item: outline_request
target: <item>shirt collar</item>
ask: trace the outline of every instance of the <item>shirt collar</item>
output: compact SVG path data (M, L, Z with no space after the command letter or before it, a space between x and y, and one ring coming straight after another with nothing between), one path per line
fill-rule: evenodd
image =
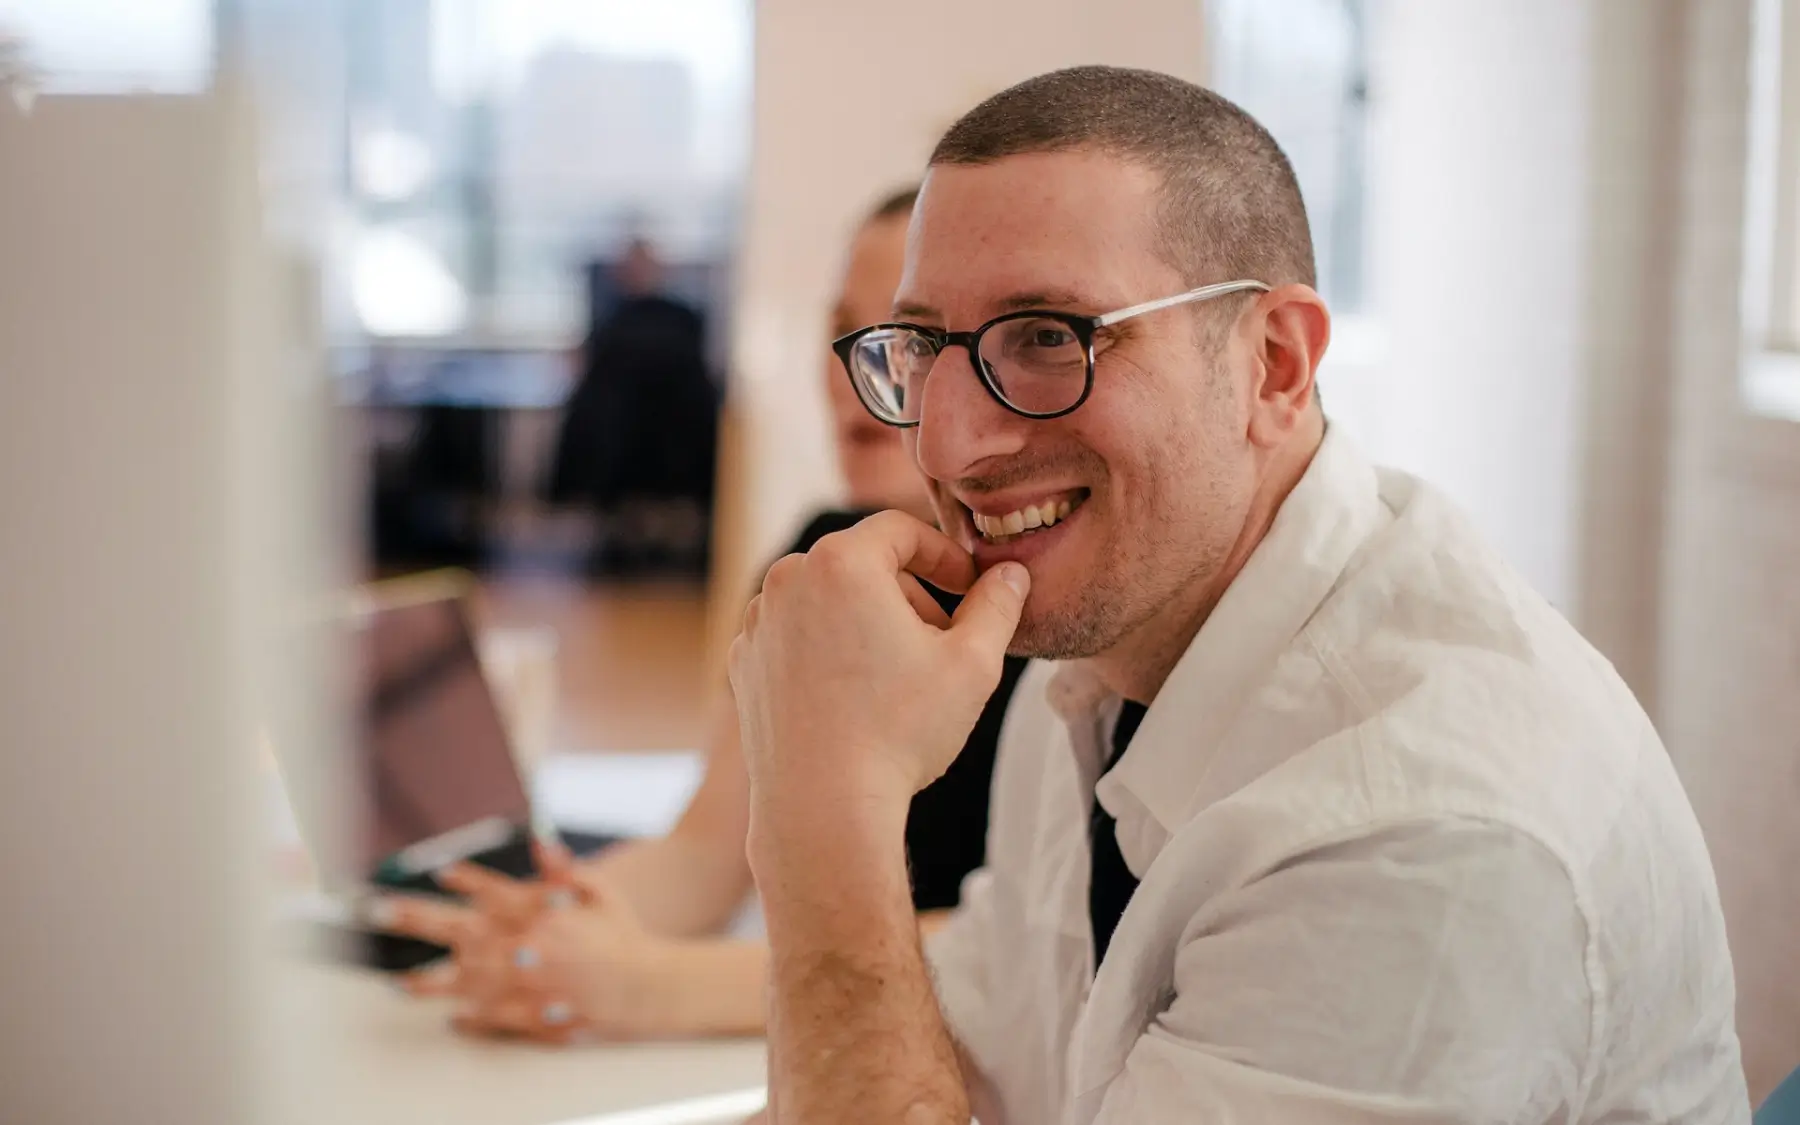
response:
M1191 805L1218 743L1241 706L1335 586L1351 558L1380 522L1381 509L1376 472L1347 435L1329 427L1310 465L1279 510L1269 530L1168 677L1124 755L1100 782L1098 797L1124 828L1136 805L1149 813L1161 830L1135 848L1120 836L1132 868L1140 875L1163 842L1194 813ZM1049 686L1048 702L1065 723L1092 722L1116 698L1085 662L1074 662L1061 667Z

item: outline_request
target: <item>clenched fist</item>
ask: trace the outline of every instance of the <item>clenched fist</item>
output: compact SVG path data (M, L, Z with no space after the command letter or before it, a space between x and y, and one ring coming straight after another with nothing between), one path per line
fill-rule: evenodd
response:
M946 535L906 514L888 511L820 541L808 554L784 557L771 569L730 653L730 676L739 709L743 748L752 786L753 818L901 817L914 793L943 774L963 745L996 685L1028 591L1029 574L1020 563L1001 564L978 578L972 557ZM966 595L953 619L947 616L919 582Z

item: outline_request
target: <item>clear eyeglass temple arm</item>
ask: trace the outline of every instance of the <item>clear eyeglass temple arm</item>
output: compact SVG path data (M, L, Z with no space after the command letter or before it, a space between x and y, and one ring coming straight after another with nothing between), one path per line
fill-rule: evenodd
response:
M1237 292L1254 290L1266 292L1272 289L1268 284L1253 280L1239 280L1209 285L1172 296L1135 305L1100 316L1095 321L1096 326L1105 327L1141 315L1182 304L1204 300Z

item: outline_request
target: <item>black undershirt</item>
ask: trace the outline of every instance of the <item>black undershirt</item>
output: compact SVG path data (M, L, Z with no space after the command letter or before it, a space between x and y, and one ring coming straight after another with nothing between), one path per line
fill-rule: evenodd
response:
M1089 896L1096 970L1104 957L1117 924L1139 883L1126 864L1118 846L1115 820L1104 808L1096 797L1092 807L1090 825L1092 852ZM1101 772L1102 777L1118 762L1147 712L1145 705L1127 700L1123 703L1112 737L1111 754Z
M916 911L947 909L958 905L961 880L984 862L991 779L1000 733L1007 705L1027 660L1009 656L1005 661L1002 677L961 751L944 775L913 797L904 836ZM804 553L826 535L850 528L870 513L859 511L827 511L813 519L789 549L793 553ZM960 598L926 585L927 589L947 613L953 613Z

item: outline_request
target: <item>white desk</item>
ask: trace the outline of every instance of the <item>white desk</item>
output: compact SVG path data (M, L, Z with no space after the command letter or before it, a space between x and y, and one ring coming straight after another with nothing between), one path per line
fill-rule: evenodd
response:
M280 1076L288 1121L338 1125L558 1125L598 1118L592 1125L605 1125L606 1115L759 1087L766 1080L764 1044L751 1040L555 1048L475 1040L454 1034L447 1025L448 1008L401 995L373 972L285 961L277 974L277 1014L285 1030L306 1046L292 1070ZM742 1118L742 1111L723 1117L678 1116L670 1125L705 1125ZM654 1125L655 1117L624 1118L618 1125Z

